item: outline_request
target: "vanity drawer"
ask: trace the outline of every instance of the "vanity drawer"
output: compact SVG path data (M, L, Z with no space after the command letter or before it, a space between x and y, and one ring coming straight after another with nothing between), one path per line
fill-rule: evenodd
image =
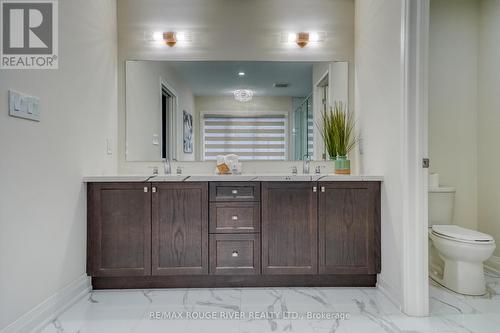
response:
M227 274L242 274L247 275L260 274L260 234L212 234L210 237L210 274L222 275Z
M260 232L260 204L257 202L216 202L210 204L210 233L251 233Z
M210 182L210 201L260 201L260 183L256 182Z

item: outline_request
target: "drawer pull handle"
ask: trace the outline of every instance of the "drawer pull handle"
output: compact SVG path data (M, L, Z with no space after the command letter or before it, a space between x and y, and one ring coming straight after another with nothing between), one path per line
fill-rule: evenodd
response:
M232 190L232 194L236 194L234 195L238 194L238 190Z
M315 194L317 192L317 188L315 185L312 189Z
M321 192L325 193L323 192L325 192L325 188L323 185L321 188Z
M234 250L232 252L232 257L238 257L239 255L238 251Z
M232 218L232 220L236 221L237 219L238 221L238 216L237 215L233 215Z
M148 187L144 187L144 190L143 188L144 193L148 193Z

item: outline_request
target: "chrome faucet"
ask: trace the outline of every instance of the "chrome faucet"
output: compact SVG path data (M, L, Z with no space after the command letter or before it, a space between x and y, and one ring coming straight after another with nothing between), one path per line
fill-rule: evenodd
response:
M310 172L310 157L308 155L304 155L303 164L303 174L309 174Z
M171 164L169 159L163 159L164 169L164 174L167 175L171 174Z

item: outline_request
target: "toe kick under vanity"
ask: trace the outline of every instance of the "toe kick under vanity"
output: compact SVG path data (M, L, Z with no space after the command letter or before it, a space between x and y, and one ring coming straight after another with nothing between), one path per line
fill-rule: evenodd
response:
M158 178L146 182L138 177L102 177L86 177L88 206L87 274L91 276L94 289L138 288L232 287L295 286L375 286L380 267L380 191L381 177L345 176L309 177L310 181L296 181L286 176L287 181L261 181L266 178L252 177L252 181L219 181L233 178L221 176L193 177L175 181Z

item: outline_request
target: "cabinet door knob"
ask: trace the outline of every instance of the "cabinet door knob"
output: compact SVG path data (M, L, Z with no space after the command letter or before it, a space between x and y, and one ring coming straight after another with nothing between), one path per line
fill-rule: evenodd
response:
M317 188L315 185L313 188L313 192L316 193L317 192Z
M148 187L144 187L144 193L148 193Z
M238 194L238 190L232 190L232 194Z
M232 253L232 257L238 257L239 255L238 251L237 250L233 250Z
M157 192L157 188L156 187L152 187L152 192L155 193Z
M233 215L232 218L232 220L236 220L234 221L238 220L238 216L237 215Z
M321 192L323 192L323 194L326 190L324 186L321 187Z

